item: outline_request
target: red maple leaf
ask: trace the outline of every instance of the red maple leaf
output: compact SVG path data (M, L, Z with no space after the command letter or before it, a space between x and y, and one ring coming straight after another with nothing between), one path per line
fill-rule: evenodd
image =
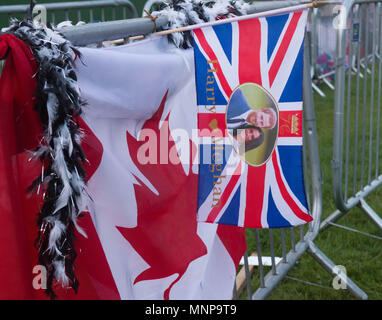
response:
M158 195L154 193L138 179L141 185L134 185L138 211L137 226L133 228L116 227L135 249L150 267L136 277L134 284L141 281L165 278L174 274L179 275L164 292L164 299L169 299L169 294L172 287L183 275L192 261L206 254L207 249L202 240L197 234L197 222L196 218L197 206L197 176L193 173L190 165L190 173L186 175L176 151L177 162L173 159L167 163L159 163L164 154L170 154L171 150L176 150L174 141L170 138L164 144L163 137L170 137L168 120L169 116L159 125L163 112L168 92L166 92L156 113L144 125L142 129L152 129L156 134L158 164L141 164L137 156L138 150L146 141L137 140L127 132L127 141L132 159L139 170L147 177L158 192ZM190 152L191 158L195 155L196 146L191 142Z

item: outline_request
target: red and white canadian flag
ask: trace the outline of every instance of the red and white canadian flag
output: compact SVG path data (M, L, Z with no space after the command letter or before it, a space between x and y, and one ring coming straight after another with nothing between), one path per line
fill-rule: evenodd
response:
M237 264L245 251L244 229L236 227L197 222L197 149L192 130L197 128L197 113L193 50L174 49L167 39L158 37L123 46L106 48L81 48L82 57L76 61L78 84L86 104L80 123L84 134L82 145L88 160L87 171L88 192L91 198L87 211L78 221L88 237L76 233L76 251L78 255L75 264L80 284L77 296L71 290L55 288L60 299L231 299ZM29 163L26 149L30 150L38 143L39 129L29 132L24 140L6 140L6 136L13 136L17 128L3 129L0 148L1 173L4 177L1 187L0 207L5 208L1 217L8 227L0 244L0 251L3 257L12 255L8 265L2 262L0 269L6 288L0 292L1 298L44 298L44 291L33 289L34 266L38 264L36 249L33 245L37 233L35 221L42 196L27 198L26 188L41 171L41 164ZM28 72L10 75L11 68L19 69L9 61L8 84L11 78L27 79L33 93L35 65L28 66ZM0 96L10 114L1 123L11 123L15 100L5 101L7 97L17 96L3 85ZM21 41L11 45L15 59L19 49L15 49ZM33 102L29 96L28 113L33 114ZM18 176L10 177L10 168L17 168ZM30 54L26 47L22 51L26 62ZM8 237L16 238L10 247ZM4 55L9 44L4 43ZM35 114L30 120L37 121ZM13 89L23 91L21 86ZM7 188L13 192L4 193Z
M91 219L110 271L110 281L115 285L118 295L123 299L231 299L237 265L245 250L244 229L196 222L198 170L196 151L197 147L193 140L197 126L196 93L194 75L193 50L178 50L169 45L167 38L157 38L125 46L100 49L81 48L83 63L78 60L77 67L78 83L84 99L89 104L84 109L83 121L89 129L84 148L93 169L88 181L88 191L93 200L89 209Z

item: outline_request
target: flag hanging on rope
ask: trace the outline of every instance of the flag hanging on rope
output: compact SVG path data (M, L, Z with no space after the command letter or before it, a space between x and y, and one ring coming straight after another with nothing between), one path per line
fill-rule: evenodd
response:
M258 228L276 228L300 225L312 221L308 209L303 178L302 149L303 140L302 117L303 44L307 14L307 10L281 15L233 22L194 30L194 45L197 93L199 150L200 156L198 190L198 220L207 222Z

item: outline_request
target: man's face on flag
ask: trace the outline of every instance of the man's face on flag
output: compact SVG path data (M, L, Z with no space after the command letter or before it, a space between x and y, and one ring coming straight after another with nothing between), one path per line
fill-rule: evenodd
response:
M248 116L247 121L255 126L263 128L270 128L274 127L275 120L276 120L274 116L270 113L267 112L263 109L259 109L250 113Z

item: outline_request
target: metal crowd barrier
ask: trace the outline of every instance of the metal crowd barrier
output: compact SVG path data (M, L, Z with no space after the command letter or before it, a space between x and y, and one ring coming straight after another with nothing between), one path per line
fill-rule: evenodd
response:
M352 2L349 6L343 28L338 29L337 36L337 66L335 76L335 117L333 159L332 163L334 200L338 209L322 222L321 229L328 227L356 206L362 209L382 232L382 218L370 207L365 198L382 185L382 174L380 166L382 162L381 141L381 128L382 62L381 58L382 50L382 1L359 0ZM349 61L352 61L353 68L348 67Z
M324 82L330 89L335 90L331 80L334 74L334 61L336 44L335 29L338 18L339 12L339 4L333 4L320 9L316 8L312 11L311 19L312 31L312 37L314 37L314 41L312 41L312 69L313 89L324 98L325 95L316 84L318 82ZM324 61L326 57L327 61Z
M327 6L324 10L313 9L312 14L312 36L316 40L312 42L312 69L313 89L319 94L324 97L326 96L315 83L322 82L334 91L335 87L332 82L336 72L335 59L336 55L337 41L336 31L339 23L345 16L348 12L342 11L341 6L337 4ZM374 13L369 6L369 13L357 18L359 25L364 25L372 22ZM366 40L365 33L359 41L361 49L367 46L371 46L372 30L367 30L368 36ZM352 58L346 61L346 68L351 68L353 73L357 73L357 68L354 54ZM369 61L371 54L366 58L363 51L360 52L360 66L364 69L365 61ZM361 72L359 74L362 79L364 74ZM370 74L371 70L367 68L366 71ZM363 33L367 31L363 30ZM352 1L346 2L351 3Z
M333 276L345 282L349 291L358 298L367 299L367 295L349 278L315 245L314 241L320 231L322 208L322 180L316 126L311 75L312 70L310 53L311 45L307 39L304 43L304 84L303 89L304 111L304 165L306 189L308 195L310 211L314 219L308 226L268 230L256 229L248 230L247 237L248 247L255 247L255 253L247 252L243 258L243 268L239 273L243 276L247 299L266 299L305 252L310 253L321 266ZM95 24L89 24L64 28L61 32L75 45L80 46L120 39L127 39L132 36L148 34L152 33L155 27L159 30L168 23L167 18L159 16L155 25L151 19L143 18L130 19L121 21L103 22ZM249 13L259 12L310 2L308 1L258 1L250 6ZM233 299L243 298L238 292L238 286L235 282L233 293ZM344 66L339 68L338 73L344 73ZM336 86L341 77L336 75ZM337 98L337 108L342 100ZM340 57L344 57L344 53L340 51ZM380 89L377 96L380 102ZM256 274L252 274L254 269L256 265Z
M147 0L145 4L143 9L142 16L143 18L146 14L145 11L149 12L153 11L151 10L154 5L157 5L164 2L163 0Z
M355 296L362 299L367 299L367 294L362 291L352 280L342 273L335 263L330 260L315 244L314 241L320 230L320 225L322 210L322 180L317 137L311 77L310 52L310 44L307 37L304 46L304 81L303 87L304 121L305 140L304 145L304 165L305 177L310 177L305 179L307 192L309 196L310 211L315 221L309 224L308 230L304 227L299 227L276 230L264 230L254 229L256 243L257 257L256 261L258 265L259 286L253 294L251 284L252 281L249 266L248 253L244 257L244 270L246 277L247 296L253 299L265 299L275 288L305 252L309 253L328 273L347 284L347 289ZM262 256L265 249L270 255L270 263L271 269L266 275L264 271L264 262ZM269 239L265 240L260 239L260 234ZM269 248L264 248L265 244ZM237 298L236 293L233 298ZM288 253L288 246L290 249Z
M146 18L129 19L125 21L117 21L69 27L66 28L61 31L74 45L82 46L95 43L99 43L106 40L108 41L122 39L128 39L129 36L145 35L152 33L156 27L157 31L168 23L167 19L163 17L157 17L155 26L150 19ZM286 1L256 1L250 8L250 12L253 13L265 11L280 8L287 6L291 6L311 2L308 0L288 0ZM155 3L160 3L156 0ZM153 1L150 7L154 4Z
M62 21L72 21L74 24L81 21L88 22L111 21L138 17L137 11L133 3L128 0L96 0L92 1L82 1L68 2L48 3L36 6L34 12L37 13L40 9L40 12L46 13L46 22L57 24ZM8 5L4 6L0 6L0 17L7 16L8 22L11 17L16 17L22 19L29 9L29 5Z

